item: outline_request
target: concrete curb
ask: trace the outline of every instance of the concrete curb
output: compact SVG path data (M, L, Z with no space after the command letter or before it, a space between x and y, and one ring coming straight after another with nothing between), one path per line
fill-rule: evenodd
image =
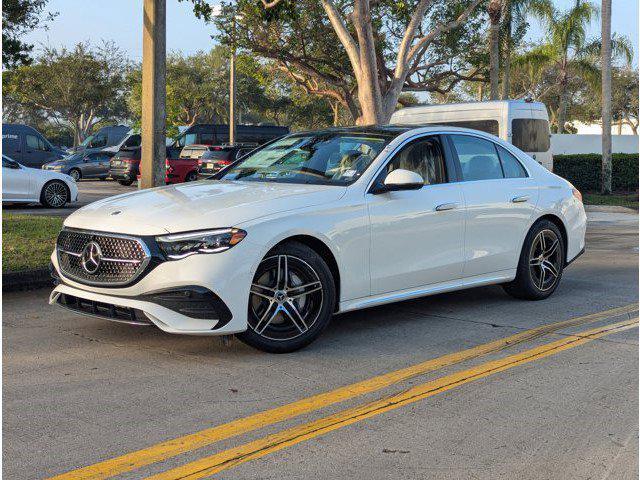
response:
M599 205L585 205L585 211L588 212L621 213L638 214L638 210L628 207L621 206Z
M34 289L53 285L53 281L48 267L43 269L38 269L14 272L7 272L2 274L2 292Z

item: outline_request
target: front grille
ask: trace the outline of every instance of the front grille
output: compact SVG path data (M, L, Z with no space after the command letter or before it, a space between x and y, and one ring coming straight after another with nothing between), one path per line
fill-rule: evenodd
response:
M79 230L63 229L58 237L57 244L58 261L62 274L80 283L91 285L118 286L130 283L142 273L150 261L150 254L148 249L141 239L119 235ZM88 257L85 251L90 242L94 242L98 245L100 254L94 255L93 262L86 262ZM83 260L91 267L98 267L86 269Z

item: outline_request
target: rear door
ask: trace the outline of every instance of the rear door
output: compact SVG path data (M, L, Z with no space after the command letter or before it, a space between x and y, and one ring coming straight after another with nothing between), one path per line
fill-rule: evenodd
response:
M30 169L26 168L11 160L3 156L2 161L2 197L3 201L21 201L33 199L32 188L31 181L32 183L31 173Z
M464 277L468 278L516 268L526 230L537 203L539 189L529 177L527 171L514 155L492 141L470 134L450 134L448 138L457 160L462 182L460 183L466 207L466 220L464 254Z
M371 294L375 295L461 279L463 264L464 214L463 198L460 184L456 182L456 173L452 162L446 162L445 149L439 136L419 136L405 145L395 154L379 175L376 181L382 183L388 173L398 168L413 171L421 175L425 183L420 190L391 191L377 194L368 193L366 197L371 225Z

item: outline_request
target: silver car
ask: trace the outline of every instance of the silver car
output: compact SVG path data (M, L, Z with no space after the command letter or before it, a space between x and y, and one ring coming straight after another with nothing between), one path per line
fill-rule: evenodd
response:
M109 176L110 160L114 153L102 150L97 151L85 151L77 153L56 161L45 164L42 168L46 170L51 170L69 175L76 181L83 179L99 179L104 180Z

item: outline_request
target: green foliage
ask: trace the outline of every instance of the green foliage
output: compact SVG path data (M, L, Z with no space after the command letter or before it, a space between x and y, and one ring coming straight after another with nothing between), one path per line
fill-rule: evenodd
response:
M64 218L30 215L20 215L8 214L4 212L2 220L2 272L47 268L50 261L50 255L54 249L57 236L62 226Z
M598 205L621 206L631 208L638 210L639 206L639 197L637 193L633 194L615 194L605 195L593 193L585 193L583 196L584 205Z
M20 38L25 34L43 25L48 21L55 17L55 14L49 13L43 16L43 12L48 0L2 0L2 63L4 68L9 68L24 64L32 63L30 55L34 45L23 42Z
M577 154L573 155L554 155L554 173L568 180L581 192L600 191L601 181L602 156L598 154ZM638 192L638 176L639 154L629 154L613 153L612 158L612 187L614 191L625 192Z
M13 113L18 117L22 115L42 118L73 129L77 143L85 139L99 122L109 119L119 119L127 114L125 99L125 77L128 70L128 62L121 51L112 43L105 43L95 48L86 43L79 43L73 50L49 48L44 49L33 64L17 68L3 73L3 97L9 97L17 110Z

